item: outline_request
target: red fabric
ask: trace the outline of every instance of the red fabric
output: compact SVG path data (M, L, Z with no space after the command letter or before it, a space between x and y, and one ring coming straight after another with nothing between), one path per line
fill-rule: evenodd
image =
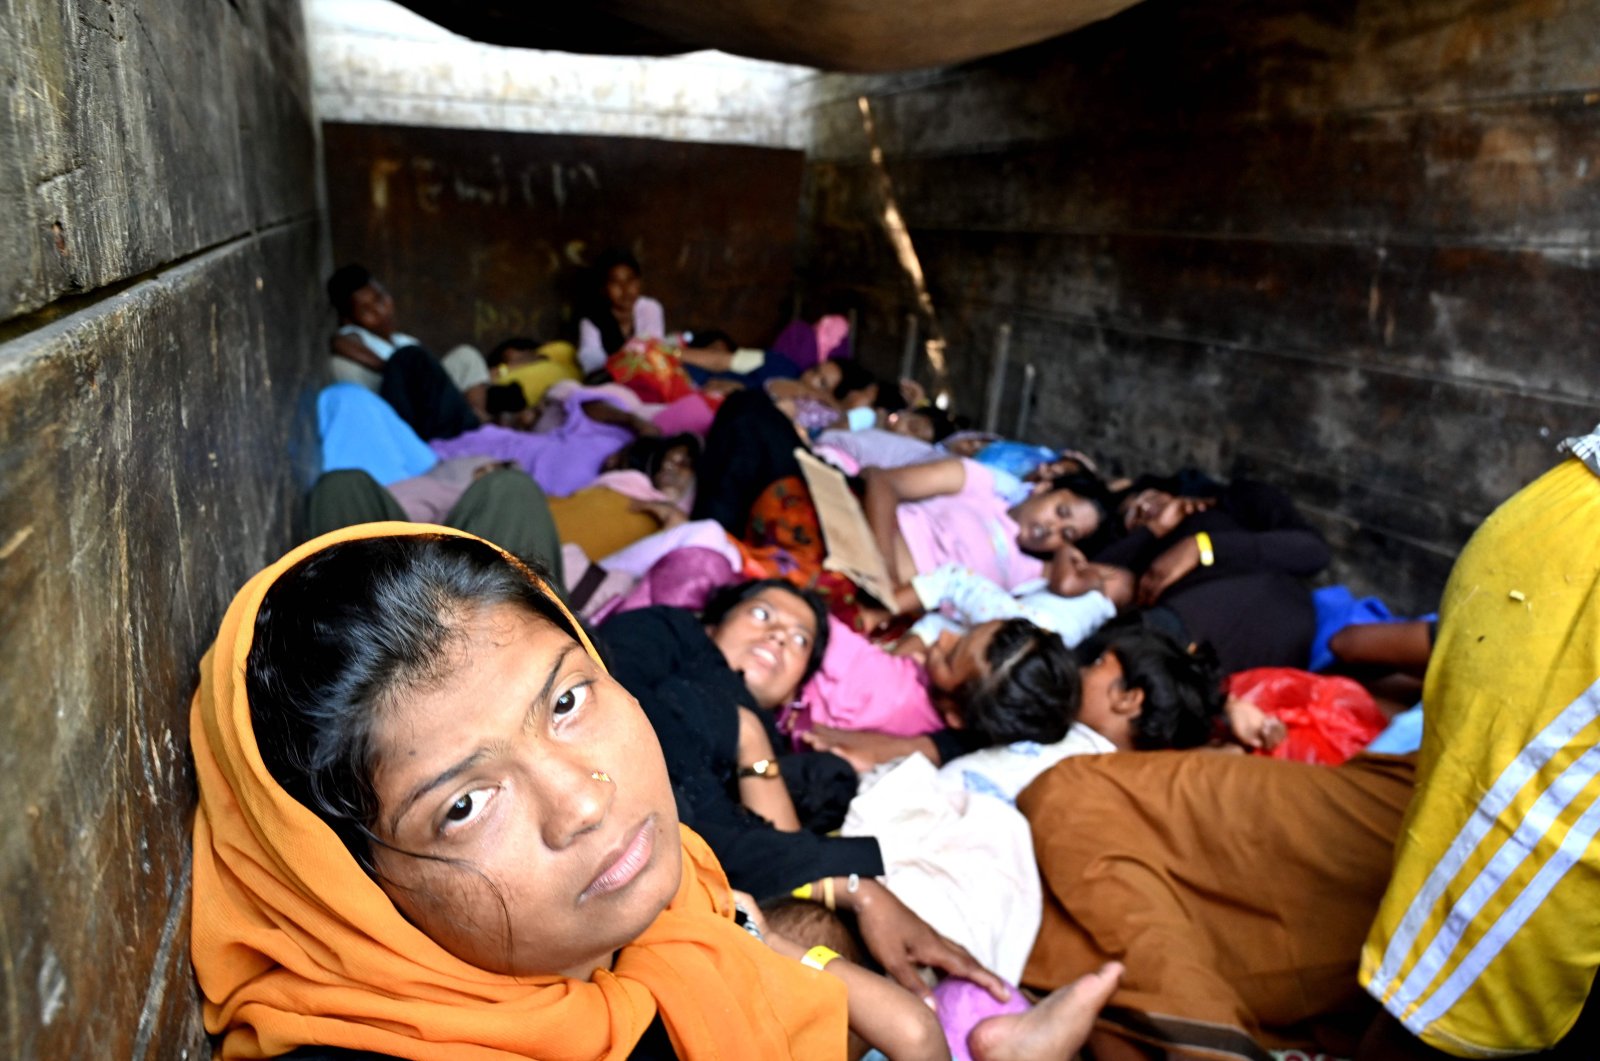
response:
M646 402L669 404L696 391L682 364L677 349L663 340L635 338L629 341L606 361L606 370L615 381L626 386Z
M1386 726L1388 721L1366 689L1349 678L1320 675L1292 668L1257 668L1236 673L1226 681L1227 693L1255 703L1262 711L1283 721L1288 736L1270 752L1256 752L1274 758L1324 765L1339 765L1365 748Z

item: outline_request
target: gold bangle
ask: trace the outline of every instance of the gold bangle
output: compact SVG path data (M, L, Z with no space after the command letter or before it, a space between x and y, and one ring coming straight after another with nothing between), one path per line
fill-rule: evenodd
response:
M803 964L819 971L824 970L828 964L840 957L837 952L825 946L818 945L811 947L800 960Z
M823 888L823 902L826 908L831 911L836 909L835 902L834 885L834 881L832 877L827 877L822 880Z
M802 900L808 900L812 899L814 892L814 886L812 882L808 882L792 889L791 893L792 897Z
M1199 562L1201 566L1210 567L1215 563L1215 553L1211 537L1207 532L1201 531L1194 534L1194 539L1199 551Z

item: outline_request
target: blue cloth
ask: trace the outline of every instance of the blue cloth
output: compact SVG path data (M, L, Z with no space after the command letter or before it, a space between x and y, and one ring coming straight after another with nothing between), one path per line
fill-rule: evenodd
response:
M988 467L1001 470L1022 479L1043 463L1057 459L1059 455L1057 451L1047 447L1002 439L983 446L974 459Z
M1395 716L1390 722L1389 726L1368 745L1366 751L1378 754L1401 755L1418 751L1421 745L1424 725L1422 705L1418 705Z
M439 458L380 396L354 383L336 383L323 389L318 396L318 422L324 472L351 469L365 471L382 486L424 474L436 465Z
M1355 598L1347 586L1335 585L1314 590L1312 595L1316 616L1316 631L1311 650L1309 670L1321 671L1333 665L1336 661L1329 648L1329 642L1334 634L1346 627L1354 624L1410 621L1407 617L1394 615L1381 599L1374 597ZM1436 618L1436 612L1418 618L1429 621Z

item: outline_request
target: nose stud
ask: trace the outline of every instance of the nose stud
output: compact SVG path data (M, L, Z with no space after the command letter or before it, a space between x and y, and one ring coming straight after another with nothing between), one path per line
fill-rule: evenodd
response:
M608 773L602 772L591 772L591 777L595 780L605 782L611 782L611 779Z

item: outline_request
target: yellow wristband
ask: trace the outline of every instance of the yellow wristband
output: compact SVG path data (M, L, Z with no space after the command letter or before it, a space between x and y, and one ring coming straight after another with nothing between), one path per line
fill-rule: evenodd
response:
M837 952L825 946L819 945L810 948L800 960L803 964L820 971L825 969L828 964L841 956Z
M1215 563L1215 554L1212 540L1207 532L1202 531L1194 534L1194 539L1199 551L1199 562L1201 566L1209 567Z
M826 908L831 911L836 909L835 903L834 882L832 877L823 878L823 902Z

